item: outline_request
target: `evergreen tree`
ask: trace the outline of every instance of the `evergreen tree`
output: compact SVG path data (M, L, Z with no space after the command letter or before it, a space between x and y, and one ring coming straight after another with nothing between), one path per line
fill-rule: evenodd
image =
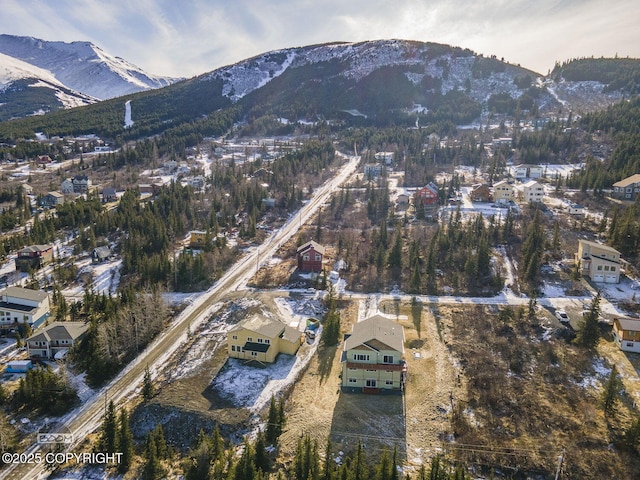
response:
M154 387L152 381L151 376L148 365L145 368L143 382L142 394L145 401L150 400L154 395Z
M601 296L599 291L592 301L588 312L585 313L580 323L580 327L576 339L576 344L589 349L595 348L599 340L600 332L598 322L600 311L600 302Z
M116 453L118 450L118 424L115 407L112 399L108 405L104 417L100 441L100 451L107 453Z
M604 385L601 400L601 404L606 417L612 416L615 414L618 401L623 390L623 386L620 378L619 377L616 365L614 364L607 380Z
M130 426L129 417L126 409L123 408L120 412L119 419L117 443L119 452L122 453L118 467L118 472L122 474L126 473L130 469L134 454L133 445L133 438Z

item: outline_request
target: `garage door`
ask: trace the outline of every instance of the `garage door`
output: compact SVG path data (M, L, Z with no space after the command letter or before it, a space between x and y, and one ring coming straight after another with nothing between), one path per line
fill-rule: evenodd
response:
M605 283L616 283L617 279L615 275L607 275L605 278Z
M595 274L593 277L593 281L596 282L604 282L604 275L602 274Z

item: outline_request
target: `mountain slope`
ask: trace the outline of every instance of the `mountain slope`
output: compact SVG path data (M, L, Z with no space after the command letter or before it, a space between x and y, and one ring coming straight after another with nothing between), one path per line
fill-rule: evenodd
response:
M208 132L211 114L228 110L225 119L246 120L286 118L289 122L322 120L340 122L344 124L407 125L449 122L450 127L486 120L491 113L512 115L521 112L537 115L557 115L559 111L587 111L617 102L624 94L597 81L574 81L560 76L545 78L532 71L460 48L439 44L397 40L384 40L358 43L336 43L286 49L266 53L160 89L130 95L81 109L57 113L47 118L30 119L0 127L0 134L25 135L44 129L61 134L86 132L111 137L136 138L160 132L190 122L197 131ZM131 100L134 126L125 130L123 126L124 103Z
M0 120L44 113L61 108L70 108L94 103L95 99L71 90L61 83L48 71L0 53Z
M90 42L74 42L70 43L45 41L36 38L7 35L0 35L0 52L51 72L53 76L69 88L98 99L108 99L144 90L163 87L172 83L177 79L152 75L118 57L111 56Z

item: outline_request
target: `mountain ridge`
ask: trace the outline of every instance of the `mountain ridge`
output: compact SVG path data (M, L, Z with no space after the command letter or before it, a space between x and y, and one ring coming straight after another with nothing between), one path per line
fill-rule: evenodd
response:
M202 121L217 112L234 106L233 119L283 118L290 124L328 120L352 124L431 124L448 121L455 125L485 122L492 114L558 115L559 111L585 112L606 107L626 97L625 89L616 87L617 77L605 84L595 75L590 76L591 68L582 69L580 82L564 78L562 72L572 70L565 65L546 76L516 65L463 48L434 43L392 39L353 43L336 42L270 51L162 88L119 97L92 106L90 116L73 112L57 112L66 118L61 134L74 130L101 134L112 138L120 135L132 138L158 133L186 122ZM55 118L29 120L16 124L22 131L57 131L50 125L59 121ZM124 131L122 119L125 101L131 101L134 126ZM640 71L640 60L627 61L623 73L625 78L632 78L636 70Z

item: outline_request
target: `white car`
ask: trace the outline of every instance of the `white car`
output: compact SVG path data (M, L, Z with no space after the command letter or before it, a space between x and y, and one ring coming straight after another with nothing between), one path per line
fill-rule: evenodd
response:
M568 323L570 319L569 318L565 310L561 309L557 309L555 313L556 318L557 317L559 321L564 323Z

